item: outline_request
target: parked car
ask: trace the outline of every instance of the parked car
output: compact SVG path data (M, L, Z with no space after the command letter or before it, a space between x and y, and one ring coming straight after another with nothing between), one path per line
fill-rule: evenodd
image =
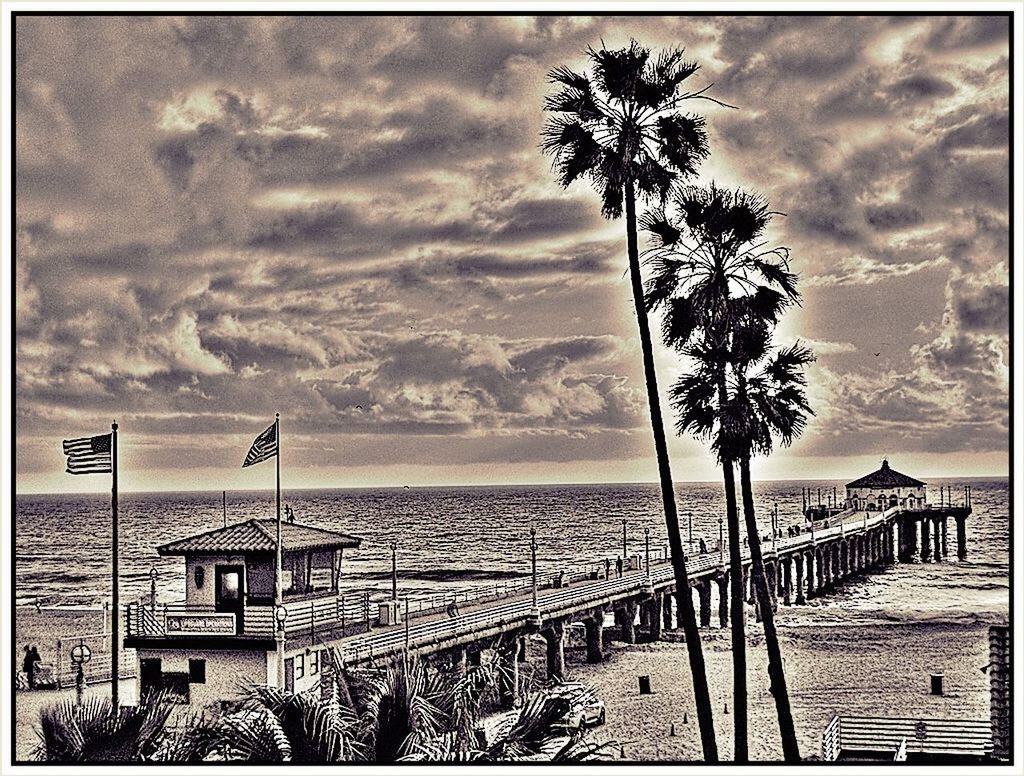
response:
M563 720L566 727L578 730L588 726L603 725L606 720L606 707L604 701L598 697L593 689L587 685L577 682L566 682L553 685L545 690L546 694L564 697L570 701L570 707Z

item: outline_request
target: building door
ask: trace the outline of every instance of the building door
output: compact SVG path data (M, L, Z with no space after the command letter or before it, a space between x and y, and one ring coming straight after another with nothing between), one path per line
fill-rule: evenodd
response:
M158 692L163 689L162 672L162 660L159 658L144 658L140 660L140 691L143 696L151 692Z
M236 633L243 633L244 597L244 568L240 565L217 565L216 569L215 612L234 613L236 622Z

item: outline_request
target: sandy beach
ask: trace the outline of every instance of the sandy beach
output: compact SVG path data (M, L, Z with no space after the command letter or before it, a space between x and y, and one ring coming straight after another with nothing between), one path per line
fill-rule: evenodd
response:
M927 623L839 627L786 627L780 623L780 643L786 663L788 684L802 758L821 757L821 733L834 714L988 719L989 679L980 669L988 663L987 625ZM702 758L685 644L661 642L630 646L614 643L612 655L602 664L588 665L574 661L568 668L573 677L593 684L607 704L607 723L593 732L595 740L620 742L625 760L698 760ZM782 759L773 698L769 693L763 638L751 623L748 655L750 755L753 761ZM731 657L728 631L712 631L705 636L704 651L713 702L720 759L731 760L733 748ZM944 672L945 695L929 695L929 672ZM639 696L637 676L650 675L653 695Z

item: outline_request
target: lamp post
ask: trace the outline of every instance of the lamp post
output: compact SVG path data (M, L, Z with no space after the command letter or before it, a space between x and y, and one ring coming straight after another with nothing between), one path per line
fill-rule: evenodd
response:
M530 532L531 565L532 581L532 605L535 612L538 608L538 596L537 573L537 553L536 530L531 527Z
M274 608L274 617L276 625L275 635L277 658L277 684L278 688L284 690L285 677L284 664L284 647L285 623L287 616L287 610L283 605L279 604Z
M390 544L392 555L392 601L397 603L397 541L392 541Z
M693 532L692 511L687 512L688 526L688 548L691 555L693 554Z
M645 537L645 574L648 578L650 575L650 550L649 541L650 531L649 527L645 527L644 531Z
M151 610L155 615L156 607L156 581L158 572L155 567L151 567L149 574L151 582L150 598Z
M628 556L627 541L627 520L623 518L622 523L622 555L624 563Z
M719 516L719 541L718 545L720 560L720 565L724 567L724 527L723 518Z

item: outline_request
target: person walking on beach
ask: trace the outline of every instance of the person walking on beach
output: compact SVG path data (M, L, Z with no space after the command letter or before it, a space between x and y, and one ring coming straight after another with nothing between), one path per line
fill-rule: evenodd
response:
M35 645L30 648L27 644L25 647L25 656L23 664L23 668L27 677L29 689L36 689L36 664L42 661Z

